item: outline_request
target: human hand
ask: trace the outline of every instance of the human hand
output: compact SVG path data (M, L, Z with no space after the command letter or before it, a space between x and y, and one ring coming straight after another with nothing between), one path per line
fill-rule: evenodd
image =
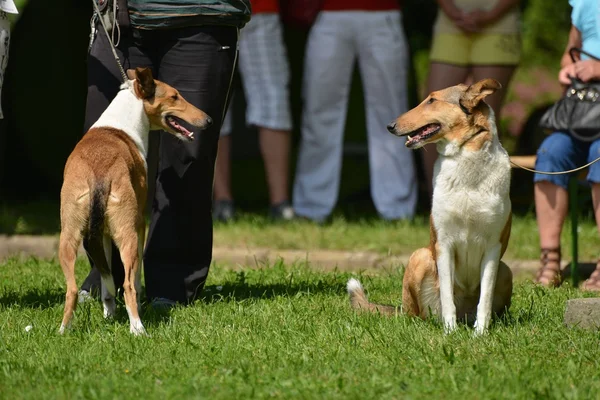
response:
M481 10L474 10L467 15L479 29L483 28L493 22L498 18L497 13L493 10L489 11Z
M576 77L577 75L575 71L575 65L577 64L572 63L563 67L560 71L558 77L559 82L563 85L569 86L571 83L570 77Z
M574 70L577 77L584 82L587 82L591 80L600 78L600 62L595 60L585 60L583 61L579 61L574 64Z
M465 13L461 12L450 18L453 22L458 28L467 33L474 33L479 31L480 29L475 20L470 13Z

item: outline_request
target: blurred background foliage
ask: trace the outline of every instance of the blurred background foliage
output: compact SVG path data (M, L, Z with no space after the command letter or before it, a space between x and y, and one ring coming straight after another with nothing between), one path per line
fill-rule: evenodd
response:
M3 202L20 202L34 200L57 201L66 158L82 134L86 89L86 58L89 39L89 23L92 7L90 0L16 0L20 14L14 17L9 61L2 96L5 116L0 133L0 190ZM560 95L556 75L570 26L570 8L567 0L526 0L521 5L523 12L523 61L508 92L506 116L501 120L502 140L512 153L531 154L543 136L535 126L536 113ZM352 86L345 140L345 150L340 203L349 210L371 210L368 186L369 181L364 114L360 76L356 70ZM244 100L237 79L233 110L235 117L233 156L233 188L238 206L249 210L266 208L268 198L262 164L254 131L244 125ZM411 106L419 103L427 73L431 29L437 10L435 0L405 0L403 11L404 24L411 51L411 77L409 81ZM301 107L300 91L305 43L307 32L286 28L285 35L292 75L291 89L293 113L295 122L294 143L298 144ZM517 182L531 181L531 176L523 175ZM533 115L533 122L527 120Z

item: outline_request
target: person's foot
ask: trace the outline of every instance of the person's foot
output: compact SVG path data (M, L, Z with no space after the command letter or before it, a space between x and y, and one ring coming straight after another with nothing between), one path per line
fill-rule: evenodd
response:
M78 301L79 303L83 303L94 300L93 299L93 297L88 290L80 290L78 294Z
M561 268L561 255L560 248L555 249L541 249L541 254L540 258L541 266L537 273L535 281L537 283L547 287L558 287L562 283Z
M600 259L597 263L597 264L596 268L589 278L585 281L582 283L581 288L582 290L598 292L600 291Z
M270 217L277 221L289 221L293 220L296 216L293 208L287 200L278 204L270 206Z
M152 308L156 310L167 310L171 308L176 306L178 304L174 301L166 298L156 298L151 301L150 306Z
M229 222L233 220L235 215L235 211L234 204L232 200L219 200L214 203L213 211L213 215L214 219L223 222Z

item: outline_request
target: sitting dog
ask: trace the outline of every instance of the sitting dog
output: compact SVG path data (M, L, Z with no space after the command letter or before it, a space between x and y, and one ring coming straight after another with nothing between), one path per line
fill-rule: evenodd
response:
M433 315L441 318L446 332L456 329L457 317L472 323L475 319L475 334L482 334L488 329L493 313L500 315L510 307L512 291L512 272L501 259L507 247L511 228L511 204L509 196L511 168L508 154L499 142L493 111L483 100L501 87L497 80L485 79L468 86L462 84L431 93L420 105L402 115L387 127L393 135L407 136L406 147L417 149L428 143L435 143L439 156L435 164L433 182L434 189L430 222L430 245L415 251L411 256L405 271L403 282L402 309L406 314L423 318ZM395 307L379 305L369 302L360 283L352 278L347 285L351 303L354 308L389 314L397 312Z
M111 272L111 239L118 249L125 269L124 297L130 322L130 332L137 335L146 333L139 316L140 274L145 232L144 210L147 196L147 172L146 157L149 131L161 129L184 141L192 141L194 129L204 129L212 123L210 117L189 103L173 87L153 79L150 69L127 70L128 80L99 119L82 138L67 160L61 194L61 230L59 248L59 260L66 279L67 287L64 315L59 332L63 333L70 324L77 302L78 293L74 270L77 252L82 240L86 239L88 255L102 275L101 294L105 317L113 317L115 310L115 288Z

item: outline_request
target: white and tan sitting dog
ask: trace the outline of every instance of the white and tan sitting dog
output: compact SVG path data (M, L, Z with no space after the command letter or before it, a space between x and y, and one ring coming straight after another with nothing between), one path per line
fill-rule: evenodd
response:
M470 86L458 85L432 93L419 105L401 116L387 127L389 131L398 136L408 136L406 147L417 149L428 143L436 143L439 157L435 164L433 181L434 187L430 226L430 245L415 251L411 256L405 271L403 282L402 309L406 314L423 318L433 315L442 318L446 333L457 327L457 318L475 323L475 334L482 334L488 329L493 313L500 315L510 307L512 292L512 272L501 259L507 247L511 226L511 204L509 196L511 169L508 154L499 141L493 112L483 99L501 87L497 80L485 79ZM352 307L387 314L394 314L397 308L369 302L360 283L352 278L347 285Z

